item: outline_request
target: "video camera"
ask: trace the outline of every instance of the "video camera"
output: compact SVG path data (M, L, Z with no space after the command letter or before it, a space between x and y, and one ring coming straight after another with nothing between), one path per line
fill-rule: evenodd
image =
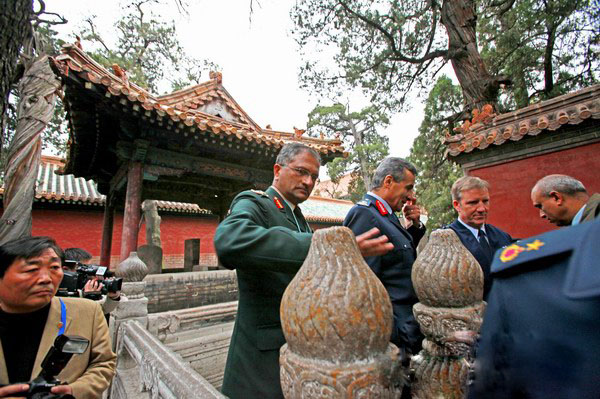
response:
M53 347L47 353L41 365L42 370L36 378L29 382L29 391L13 395L30 399L73 399L73 395L58 395L50 392L51 388L62 384L55 378L64 368L74 354L80 354L84 353L89 345L89 340L85 338L77 336L72 336L60 335L55 339Z
M85 264L75 261L65 260L63 264L71 269L75 266L75 271L64 271L64 275L56 295L67 297L79 297L79 290L83 289L88 280L96 276L104 278L97 281L101 284L101 291L97 293L86 293L83 297L94 300L99 300L102 296L110 292L116 292L121 290L122 286L122 278L115 278L113 272L110 272L106 266L92 265Z

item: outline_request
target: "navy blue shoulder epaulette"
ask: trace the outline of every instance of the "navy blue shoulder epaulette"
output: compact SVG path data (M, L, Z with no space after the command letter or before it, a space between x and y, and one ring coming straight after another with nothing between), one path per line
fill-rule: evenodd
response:
M367 198L363 198L363 199L357 202L356 205L362 206L366 206L367 207L371 205L371 199Z
M517 242L501 249L496 255L491 266L491 273L499 275L508 270L515 272L520 272L519 267L533 261L540 262L547 261L548 266L552 265L553 257L564 253L571 252L564 288L565 295L572 298L582 298L591 296L600 295L600 241L600 218L592 222L588 222L575 226L567 227L523 240ZM523 268L523 272L527 272L527 268Z

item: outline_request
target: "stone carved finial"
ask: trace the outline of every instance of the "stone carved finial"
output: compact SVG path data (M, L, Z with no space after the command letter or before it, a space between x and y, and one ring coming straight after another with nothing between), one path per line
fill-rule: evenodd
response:
M423 333L426 337L423 343L423 349L417 356L413 356L411 366L415 371L415 380L412 386L412 395L413 399L464 398L471 351L471 345L465 340L457 339L456 331L479 331L485 306L483 299L483 273L478 263L471 253L464 247L456 234L450 229L433 231L428 243L413 265L412 272L413 285L420 302L414 305L413 311Z
M137 256L137 252L131 252L129 257L122 261L118 266L115 273L116 277L122 277L124 282L138 282L143 280L148 273L148 269L145 263Z
M392 309L388 294L379 280L368 267L361 255L352 232L343 226L315 231L309 253L303 265L284 293L281 304L281 318L283 330L287 343L280 351L280 369L282 389L287 399L320 397L335 398L390 398L399 397L400 371L398 348L389 343L392 325Z

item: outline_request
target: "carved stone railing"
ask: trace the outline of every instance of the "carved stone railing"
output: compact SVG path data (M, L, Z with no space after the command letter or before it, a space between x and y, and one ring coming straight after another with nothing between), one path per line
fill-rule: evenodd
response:
M308 255L303 265L284 293L281 305L281 322L287 343L280 349L280 370L282 391L287 399L313 398L395 398L400 396L401 388L399 349L389 342L392 329L392 309L389 297L384 287L362 258L352 231L342 226L315 231Z
M470 339L480 328L485 307L483 300L483 273L478 263L471 253L464 247L456 234L451 229L432 231L428 244L419 255L412 268L412 279L414 288L420 302L414 305L414 314L425 337L422 351L412 358L411 364L415 377L412 387L412 399L464 398L472 350L472 343Z
M166 398L171 399L220 398L227 398L196 372L174 352L166 347L155 337L136 321L127 321L121 325L119 333L119 341L117 345L118 360L117 367L117 373L113 381L110 399L155 399Z
M222 384L225 365L235 317L237 310L237 301L153 314L148 315L148 331L155 336L168 347L182 357L184 361L188 362L192 368L216 388L220 388Z
M189 331L217 324L228 323L233 321L237 312L238 301L228 302L194 308L185 309L156 313L148 315L148 330L161 341L166 343L170 342L169 337L185 331Z

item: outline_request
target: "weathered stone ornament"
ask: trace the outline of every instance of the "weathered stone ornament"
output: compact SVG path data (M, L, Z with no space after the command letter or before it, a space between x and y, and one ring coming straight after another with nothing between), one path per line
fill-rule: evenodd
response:
M116 277L122 277L124 282L138 282L143 280L148 273L148 268L144 262L137 256L137 252L134 251L130 253L129 257L122 261L118 266L115 273Z
M392 328L392 307L386 290L364 261L360 253L353 234L347 227L334 227L316 231L307 257L303 265L284 293L281 304L281 318L283 330L287 343L280 349L280 372L282 389L286 399L315 398L395 398L400 396L402 383L398 348L389 342Z
M412 399L462 398L465 396L471 349L471 345L454 337L456 331L479 331L485 306L483 300L483 273L479 264L470 252L464 247L456 234L450 229L432 231L428 244L419 255L412 268L412 282L420 302L414 305L413 311L423 333L426 337L423 343L423 350L411 359L411 366L415 371L415 380L412 385Z

